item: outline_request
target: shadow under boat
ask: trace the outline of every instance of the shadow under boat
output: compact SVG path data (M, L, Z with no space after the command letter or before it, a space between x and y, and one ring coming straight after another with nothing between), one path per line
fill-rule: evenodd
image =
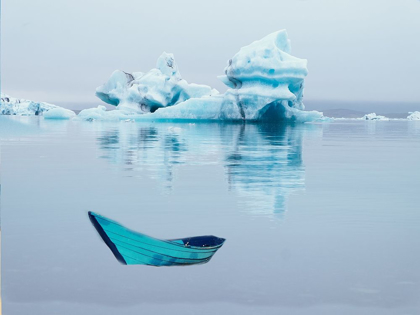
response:
M205 236L189 237L180 239L162 240L151 237L128 229L116 222L93 212L88 213L91 222L103 240L110 249L118 261L126 265L174 266L181 266L207 263L223 244L225 239L214 236Z

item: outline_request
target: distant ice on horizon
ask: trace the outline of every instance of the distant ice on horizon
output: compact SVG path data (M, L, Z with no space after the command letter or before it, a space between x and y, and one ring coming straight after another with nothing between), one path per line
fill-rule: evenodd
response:
M386 117L381 115L377 115L376 113L372 113L364 115L361 119L366 120L388 120L390 119Z

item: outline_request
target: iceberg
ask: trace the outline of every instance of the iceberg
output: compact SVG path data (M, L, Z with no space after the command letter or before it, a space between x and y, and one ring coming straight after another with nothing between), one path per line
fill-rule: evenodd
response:
M127 119L127 115L134 114L136 120L172 120L176 119L187 120L276 121L303 122L320 120L324 119L323 113L316 111L304 111L303 97L304 79L308 73L306 60L292 56L290 41L285 30L280 30L269 35L244 47L229 60L224 75L218 77L229 89L223 94L219 94L216 90L204 85L189 84L182 79L172 54L164 53L159 57L156 67L145 74L137 72L131 74L118 70L114 72L106 83L96 89L96 95L105 102L116 106L118 110L125 112L123 119ZM98 109L88 112L84 112L81 118L89 120L117 118L121 114L112 114L106 111L98 113Z
M409 120L420 120L420 111L416 111L414 112L410 112L408 117L406 118Z
M228 65L225 69L225 75L218 77L230 88L225 95L222 107L222 113L232 118L251 120L279 119L298 120L300 112L304 109L303 98L304 79L308 73L306 60L292 56L290 41L285 30L281 30L267 36L244 47L228 61Z
M14 115L23 116L42 115L49 110L54 108L58 108L58 106L43 102L36 102L28 100L23 99L19 99L11 97L1 92L0 105L0 115Z
M384 116L378 115L375 113L371 113L369 114L364 115L361 119L364 120L378 120L387 121L390 119Z
M48 119L69 119L77 115L73 111L51 104L44 102L37 102L29 100L21 99L14 98L7 95L8 94L1 93L0 104L0 115L32 116L43 116Z
M156 68L146 73L139 72L135 72L131 74L118 70L114 71L106 83L96 89L96 96L106 103L116 106L118 109L134 113L154 113L157 109L175 105L191 98L198 98L218 94L218 91L205 85L191 84L182 79L173 55L169 53L164 52L157 60Z

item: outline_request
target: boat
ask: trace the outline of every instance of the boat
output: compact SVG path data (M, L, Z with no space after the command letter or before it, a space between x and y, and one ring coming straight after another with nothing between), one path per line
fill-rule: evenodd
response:
M151 237L141 233L130 230L118 223L94 212L89 211L88 215L93 225L103 240L112 252L117 260L124 265L174 266L181 266L207 263L217 251L224 243L225 239L210 235L206 236L200 236L175 239L163 240Z

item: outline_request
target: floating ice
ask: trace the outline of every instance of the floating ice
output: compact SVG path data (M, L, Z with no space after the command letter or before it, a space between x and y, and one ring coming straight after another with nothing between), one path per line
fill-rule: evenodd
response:
M43 102L36 102L28 100L23 99L19 99L11 97L1 92L0 107L0 115L16 115L23 116L42 115L49 110L54 108L58 108L58 106Z
M366 120L378 120L387 121L390 119L384 116L378 115L375 113L371 113L369 114L364 115L361 119Z
M406 118L409 120L420 120L420 111L414 111L416 112L412 112L408 113L411 114Z
M71 111L71 110L59 107L55 108L53 108L44 113L44 118L47 119L52 119L63 120L70 119L76 116L75 112Z
M271 34L242 48L229 62L225 70L225 75L218 77L230 88L224 95L216 95L216 91L207 86L189 84L181 78L172 54L163 53L157 63L157 69L152 69L147 74L139 73L129 74L118 70L114 72L108 82L97 88L96 95L104 101L115 106L126 113L146 113L134 119L149 120L161 119L216 120L243 120L258 121L265 120L305 122L324 119L323 113L315 111L304 111L303 99L304 79L308 73L306 60L297 58L290 54L291 50L290 43L285 29ZM83 113L85 119L100 119L119 116L105 112L98 116L96 111L92 111L93 117L87 118L87 112Z
M217 90L212 89L207 85L189 84L182 79L173 55L165 52L158 58L156 68L146 73L136 72L131 74L118 70L114 72L106 83L96 89L96 94L100 99L109 104L117 106L118 109L134 113L146 113L153 112L160 108L175 105L191 98L196 98L218 94Z
M99 107L93 108L85 109L80 112L77 117L79 119L90 121L97 120L101 120L99 121L106 120L125 120L138 118L141 115L132 114L124 112L126 111L115 110L107 111L105 106L100 105Z

